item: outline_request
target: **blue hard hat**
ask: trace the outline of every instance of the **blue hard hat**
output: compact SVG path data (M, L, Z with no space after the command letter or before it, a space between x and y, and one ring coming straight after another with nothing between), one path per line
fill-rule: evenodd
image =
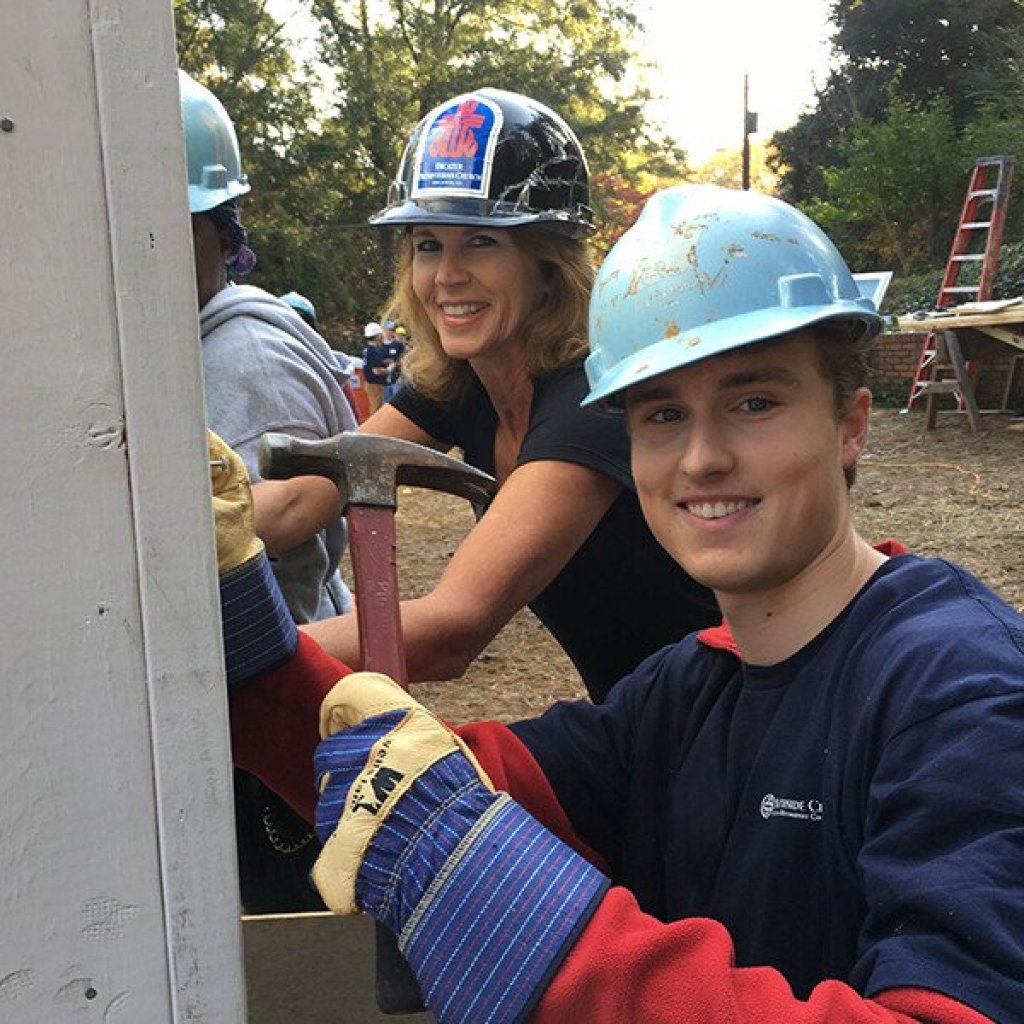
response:
M590 303L589 334L591 352L585 364L591 390L582 405L602 402L636 383L714 355L830 320L851 320L862 327L862 340L879 332L882 322L871 301L863 298L843 258L824 232L809 218L788 204L761 194L706 185L681 185L663 190L649 199L635 224L615 243L598 272Z
M238 143L233 124L224 107L213 93L179 69L179 88L188 170L189 209L191 213L202 213L248 192L251 188L242 169Z
M315 307L309 299L295 291L290 291L279 296L280 299L305 317L311 324L315 325L317 320Z

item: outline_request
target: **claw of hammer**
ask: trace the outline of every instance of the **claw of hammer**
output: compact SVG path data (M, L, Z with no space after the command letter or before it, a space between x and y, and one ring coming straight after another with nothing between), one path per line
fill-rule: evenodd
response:
M346 432L316 441L298 439L281 433L266 433L261 440L259 458L262 476L269 478L283 478L298 475L324 475L338 484L344 504L395 508L397 487L401 485L425 488L459 496L479 505L485 505L497 490L493 477L450 456L410 441L361 432Z

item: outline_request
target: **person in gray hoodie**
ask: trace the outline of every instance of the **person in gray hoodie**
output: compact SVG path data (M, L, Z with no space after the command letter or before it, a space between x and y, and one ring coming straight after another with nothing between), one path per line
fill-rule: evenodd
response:
M237 209L237 199L251 188L242 168L234 125L219 100L207 89L179 71L201 335L207 425L242 457L253 483L253 504L256 532L263 541L276 579L295 622L304 623L350 610L352 599L337 570L347 539L336 486L324 478L309 476L280 481L260 479L257 450L262 433L272 431L318 440L358 426L343 387L355 368L347 356L335 351L291 306L261 288L233 283L256 263ZM243 905L251 913L287 912L322 907L306 878L319 847L307 823L252 776L235 770L235 806Z
M273 561L275 574L296 621L301 623L337 613L348 601L335 571L346 541L335 487L326 481L308 477L293 481L259 481L258 440L265 431L279 431L310 439L328 437L358 425L342 388L355 369L349 357L337 352L284 301L259 288L233 283L256 264L239 216L236 199L251 189L242 169L233 123L216 96L181 71L179 77L188 169L189 208L191 212L208 426L242 457L256 486L254 497L257 530Z
M253 480L257 527L270 553L274 572L297 623L309 622L348 610L351 600L336 570L347 540L335 485L321 478L303 477L290 481L261 481L257 457L259 438L268 430L316 440L357 428L355 417L342 388L350 373L349 358L335 351L284 302L254 286L225 283L199 310L208 424L242 457Z

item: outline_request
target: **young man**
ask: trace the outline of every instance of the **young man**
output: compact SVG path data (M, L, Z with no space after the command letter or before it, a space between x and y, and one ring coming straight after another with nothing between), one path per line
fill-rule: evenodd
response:
M777 200L705 186L686 186L659 193L607 257L591 305L590 402L624 409L631 435L635 481L651 529L687 572L714 589L726 622L652 656L614 688L606 704L562 703L537 720L448 729L386 678L363 672L339 681L322 705L317 826L325 845L313 875L327 905L339 912L368 911L394 930L438 1021L643 1022L765 1024L973 1024L1024 1020L1024 620L980 582L947 561L914 557L893 544L873 548L852 528L847 493L869 430L864 350L880 326L835 248L810 220ZM302 647L295 658L261 680L327 680L331 667Z

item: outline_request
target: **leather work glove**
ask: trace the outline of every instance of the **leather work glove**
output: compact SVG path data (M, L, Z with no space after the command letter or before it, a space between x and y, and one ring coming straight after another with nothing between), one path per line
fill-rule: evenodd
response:
M321 743L313 760L320 794L315 827L324 846L311 875L325 902L336 913L368 912L391 929L421 985L427 1006L441 1024L523 1021L608 888L608 879L541 825L505 793L497 793L463 740L385 675L359 671L336 683L321 707Z
M207 430L219 574L224 574L259 556L264 550L263 542L255 535L254 519L250 480L243 459L213 431Z
M229 691L246 680L287 660L295 651L298 640L297 629L272 572L263 544L255 534L250 480L244 462L217 434L207 430L211 472L212 502L217 548L223 638Z

